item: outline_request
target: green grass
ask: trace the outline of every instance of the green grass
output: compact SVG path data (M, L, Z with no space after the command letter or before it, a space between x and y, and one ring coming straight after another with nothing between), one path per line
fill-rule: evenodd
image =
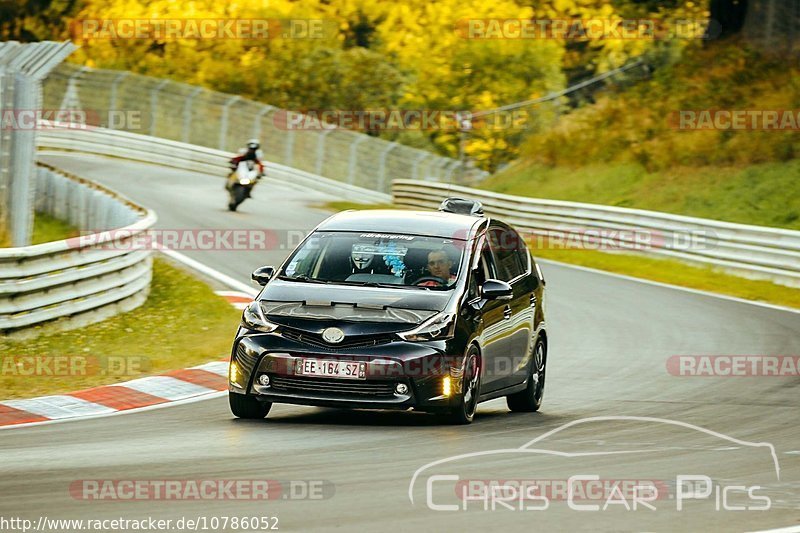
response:
M635 163L613 163L572 168L566 167L551 167L539 164L520 162L485 180L479 186L485 189L513 195L574 201L651 210L750 224L796 229L800 229L800 159L786 162L771 162L743 167L676 167L666 170L649 172L642 165Z
M47 214L41 213L35 213L31 244L38 244L60 240L79 236L79 230L68 223L55 218Z
M0 340L0 371L0 399L15 398L74 391L89 387L133 379L142 375L155 374L220 359L228 355L240 313L204 283L162 259L155 258L151 291L145 304L134 310L81 329L42 335L34 339L16 341L6 338ZM23 356L49 356L86 357L89 361L85 375L59 376L17 376L8 359ZM104 372L93 361L102 361L109 356L127 358L125 371Z
M337 212L347 210L393 209L397 208L397 206L390 204L380 204L360 203L342 200L343 201L330 201L314 205L313 207L330 211Z
M796 308L800 308L800 289L793 289L766 281L751 280L720 272L715 269L690 265L674 260L619 253L609 253L592 250L564 249L532 249L532 253L537 257L596 269L664 283L738 297L749 300Z
M793 160L800 155L800 138L794 130L772 131L741 129L696 130L680 127L675 118L680 110L793 110L800 98L800 65L786 57L749 48L745 42L728 39L709 43L692 43L679 55L652 56L654 70L648 78L638 83L607 88L595 94L592 102L564 115L554 124L535 130L524 140L520 153L524 159L546 165L575 168L608 163L640 163L650 170L670 171L676 167L730 167L745 168L755 164Z
M41 213L35 213L33 223L33 228L31 240L31 245L55 241L78 236L80 231L68 223L57 219L47 214ZM0 248L12 246L10 237L6 231L0 231Z

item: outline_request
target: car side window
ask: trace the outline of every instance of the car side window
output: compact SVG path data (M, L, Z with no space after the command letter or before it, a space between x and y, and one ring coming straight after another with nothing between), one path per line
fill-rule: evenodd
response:
M498 279L508 282L521 275L527 271L527 261L523 260L523 251L526 250L518 233L509 227L497 225L490 227L488 240L490 243L491 250L495 259Z
M472 298L479 296L479 289L487 279L495 278L494 262L487 240L483 240L480 244L481 248L476 262L475 267L471 273L469 288L469 297Z

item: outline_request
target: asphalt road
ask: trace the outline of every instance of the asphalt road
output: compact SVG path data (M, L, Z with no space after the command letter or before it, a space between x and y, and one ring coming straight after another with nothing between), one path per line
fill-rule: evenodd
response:
M550 347L546 393L541 413L511 414L501 399L481 404L473 424L465 427L439 426L430 416L411 412L348 411L275 405L266 421L233 420L224 398L117 416L0 431L0 517L112 519L277 516L280 530L448 531L521 530L664 531L706 530L747 531L800 525L800 379L788 377L680 377L669 374L666 363L672 355L800 355L800 314L736 302L547 263L542 266L548 282L547 306ZM66 156L46 156L48 162L103 183L156 210L161 228L275 228L304 231L328 215L308 204L326 200L323 195L283 186L258 188L239 214L225 211L225 196L220 178L126 162ZM295 498L281 496L272 501L93 501L69 494L72 483L85 480L190 480L248 479L294 481ZM557 485L575 475L596 475L605 480L652 480L663 488L660 498L634 509L630 494L603 509L605 499L576 500L577 505L600 504L598 511L572 509L565 497L551 493L546 510L543 500L516 500L508 490L491 501L458 499L452 478L431 478L432 474L456 476L477 486L487 480L546 480ZM245 282L256 266L278 262L288 250L265 252L195 252L186 254ZM711 478L708 498L683 501L678 512L677 479L684 474ZM593 417L611 417L582 422L545 437L522 451L519 447L563 425ZM764 501L750 496L768 497L770 510L730 510L730 506L763 506ZM433 510L427 505L429 483L431 504L460 504L459 510ZM321 487L322 497L300 499L304 487ZM464 455L422 470L410 487L414 473L431 462ZM751 487L751 496L731 487Z

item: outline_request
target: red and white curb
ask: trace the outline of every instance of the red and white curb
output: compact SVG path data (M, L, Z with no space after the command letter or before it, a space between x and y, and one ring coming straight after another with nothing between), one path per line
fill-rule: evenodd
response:
M227 389L228 358L193 367L172 371L162 375L150 376L112 385L100 386L76 392L26 399L0 401L0 427L28 425L79 418L106 416L125 411L134 410L178 402L197 400L218 396ZM253 294L240 291L215 291L234 306L242 310L253 299Z
M72 393L47 396L27 399L0 401L0 426L11 426L102 415L191 399L198 399L218 394L227 389L228 359L174 371L161 375L144 377L113 385L100 386Z
M249 294L239 291L216 291L216 293L224 298L235 307L243 310L249 303L253 301L253 296Z

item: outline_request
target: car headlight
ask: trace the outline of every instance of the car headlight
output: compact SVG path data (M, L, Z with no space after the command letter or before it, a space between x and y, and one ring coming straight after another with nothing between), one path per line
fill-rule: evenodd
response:
M454 336L456 320L456 314L443 312L435 315L417 327L409 331L397 333L403 340L414 342L449 339Z
M254 301L245 308L242 315L242 322L246 328L267 333L271 332L277 329L278 325L268 321L265 317L259 301Z

